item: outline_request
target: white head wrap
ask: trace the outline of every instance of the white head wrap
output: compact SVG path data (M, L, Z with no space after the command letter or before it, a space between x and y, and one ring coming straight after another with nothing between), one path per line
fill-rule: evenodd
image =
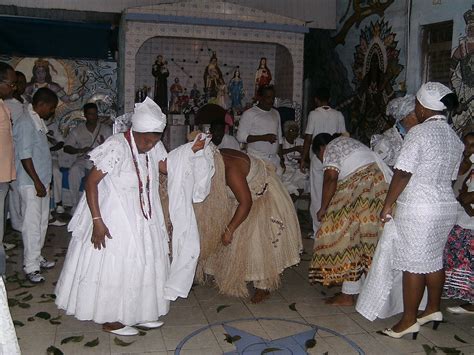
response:
M135 104L135 108L132 117L132 130L136 132L163 132L166 125L166 115L162 111L160 107L151 99L148 97L141 103Z
M415 99L414 95L406 95L406 96L393 99L387 104L386 113L387 116L391 116L398 122L402 120L407 116L414 111L415 107Z
M440 101L443 97L453 92L449 88L442 84L437 82L427 82L421 86L416 95L416 97L422 106L428 109L436 111L442 111L446 109L446 106Z

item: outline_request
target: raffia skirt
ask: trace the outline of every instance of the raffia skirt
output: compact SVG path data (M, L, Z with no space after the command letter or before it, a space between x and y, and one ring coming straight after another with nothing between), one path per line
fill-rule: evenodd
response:
M379 217L388 189L388 185L385 181L383 174L375 162L358 170L338 183L336 191L331 201L326 214L316 235L313 255L309 271L309 279L312 284L319 283L327 286L340 284L345 281L357 281L369 269L382 228Z
M302 246L301 233L297 216L292 200L271 166L259 159L249 156L251 160L251 170L247 179L252 194L253 204L248 217L236 230L231 244L225 247L220 240L227 224L231 219L238 205L232 193L225 187L224 167L220 154L215 154L216 170L211 189L211 193L205 201L194 206L201 237L201 252L196 274L197 282L204 283L208 274L213 276L220 293L238 297L248 297L247 281L257 282L270 292L280 286L280 275L285 268L299 263Z

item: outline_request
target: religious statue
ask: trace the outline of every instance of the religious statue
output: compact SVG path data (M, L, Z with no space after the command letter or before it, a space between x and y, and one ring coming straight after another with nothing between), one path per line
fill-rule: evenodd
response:
M194 82L193 87L190 93L190 99L193 100L198 99L201 95L201 94L198 88L196 82L195 84Z
M242 99L244 96L243 86L243 82L240 76L240 71L235 69L233 77L229 82L228 87L228 93L230 97L231 101L230 107L234 110L239 112L242 108Z
M179 103L180 95L184 92L183 88L179 82L179 78L176 77L173 84L171 85L170 90L171 96L170 103L170 107L169 111L173 113L181 113L180 102Z
M213 52L208 65L205 70L204 75L204 86L205 90L209 97L217 97L218 93L218 87L221 81L224 81L222 73L218 66L218 62L217 57L215 52Z
M263 57L260 60L258 70L257 68L255 79L255 95L254 97L258 99L258 92L260 88L268 85L271 83L272 77L271 73L268 67L267 66L267 58Z
M167 79L169 75L169 71L167 67L167 61L165 61L162 55L158 55L152 67L152 74L155 78L154 91L154 101L160 106L163 111L167 110L168 101L167 88Z

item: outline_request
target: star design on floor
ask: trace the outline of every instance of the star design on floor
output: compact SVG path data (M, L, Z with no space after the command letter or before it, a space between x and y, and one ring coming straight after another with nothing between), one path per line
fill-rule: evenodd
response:
M289 336L273 340L266 339L233 327L225 324L222 324L226 332L226 336L236 347L235 351L226 352L225 355L232 355L243 354L247 355L276 354L282 355L287 354L306 354L306 342L309 340L313 340L318 330L317 328L311 328L310 330L302 332Z

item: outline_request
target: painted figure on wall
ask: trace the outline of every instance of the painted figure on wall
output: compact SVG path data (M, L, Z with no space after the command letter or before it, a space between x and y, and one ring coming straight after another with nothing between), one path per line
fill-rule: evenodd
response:
M271 83L272 79L271 71L269 69L267 65L267 58L263 57L260 60L259 65L256 72L255 79L255 89L254 98L258 98L259 87L260 88L268 85Z
M85 90L81 89L74 93L68 95L63 87L57 83L53 81L50 70L50 67L54 73L57 73L56 69L53 66L49 61L41 58L38 58L34 63L32 71L32 77L29 83L27 84L24 95L27 101L30 103L34 94L39 88L46 87L54 91L57 95L60 100L65 103L69 103L74 102L84 95L84 91Z
M171 85L170 90L171 95L169 111L173 113L180 113L181 109L179 103L179 99L184 90L183 89L183 88L179 82L179 78L176 77L173 84Z
M360 42L354 55L355 60L353 65L354 77L353 81L356 87L356 94L352 101L351 112L351 129L355 137L367 145L372 135L382 132L388 128L394 122L387 122L385 115L386 105L394 96L393 86L396 78L400 73L403 67L399 62L399 52L396 48L398 43L395 39L395 33L392 33L388 23L382 19L371 24L361 31Z
M243 82L240 76L240 70L234 70L233 78L229 82L228 87L228 91L231 101L230 107L234 110L239 112L242 108L242 100L244 96Z
M451 69L451 84L459 99L460 105L454 117L454 124L457 129L461 129L472 124L472 119L474 116L474 34L474 4L471 9L464 13L464 19L466 23L466 35L459 39L459 45L453 50Z
M204 87L207 94L209 98L217 97L219 88L218 87L221 81L224 81L222 73L218 65L218 61L217 59L216 52L213 52L212 57L211 55L210 61L205 70L204 75Z
M152 74L155 78L154 89L154 101L163 109L161 110L167 111L168 102L167 83L167 79L169 75L169 71L167 67L167 61L165 61L162 55L158 55L152 67Z

